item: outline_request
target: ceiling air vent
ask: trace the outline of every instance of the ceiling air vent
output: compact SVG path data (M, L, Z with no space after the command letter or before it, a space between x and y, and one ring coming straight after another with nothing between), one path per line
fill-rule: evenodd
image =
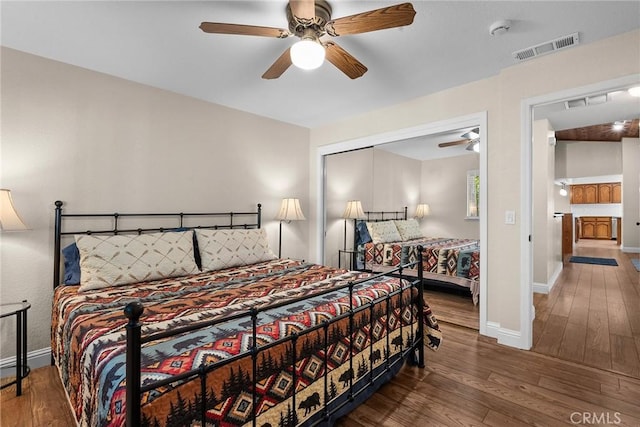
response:
M539 56L559 50L568 48L579 44L579 33L576 33L562 37L521 50L513 53L513 56L516 60L521 61L529 59L534 57Z
M603 93L605 94L600 94L584 97L574 99L565 101L565 109L569 109L573 108L589 106L601 104L605 103L609 100L608 93Z

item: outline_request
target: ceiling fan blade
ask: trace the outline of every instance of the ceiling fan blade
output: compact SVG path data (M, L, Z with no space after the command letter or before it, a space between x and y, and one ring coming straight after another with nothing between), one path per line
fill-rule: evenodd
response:
M334 37L343 35L364 33L378 30L410 25L413 21L414 17L416 13L411 3L403 3L397 5L386 7L336 19L328 22L325 27L326 32Z
M459 145L466 144L470 143L468 139L463 139L461 140L453 141L441 143L438 144L438 147L442 148Z
M367 68L354 57L332 41L325 44L326 52L326 59L349 77L355 79L362 76L367 72Z
M291 11L294 16L300 19L307 20L313 20L315 17L315 0L289 0Z
M271 66L262 76L263 79L275 79L279 77L290 67L292 63L290 57L290 48L284 51L284 52Z
M289 37L292 34L287 30L278 28L247 25L223 23L202 22L199 28L206 33L231 34L238 35L247 35L268 37L283 38Z

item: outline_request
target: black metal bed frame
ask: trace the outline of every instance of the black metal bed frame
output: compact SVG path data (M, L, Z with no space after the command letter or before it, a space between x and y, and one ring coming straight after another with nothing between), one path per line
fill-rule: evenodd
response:
M321 330L324 337L324 362L326 367L328 355L329 327L335 323L348 318L350 337L354 332L354 316L369 309L369 322L374 322L374 309L381 304L385 304L386 316L390 315L392 298L396 297L401 304L417 304L417 320L411 311L411 324L417 321L417 333L413 333L410 345L400 344L400 351L392 359L390 348L394 344L386 333L386 357L383 369L374 375L373 346L369 346L369 377L366 385L354 391L354 377L349 379L348 397L339 404L329 405L328 369L324 369L324 406L319 417L308 419L307 423L314 426L325 423L331 418L346 414L357 397L367 398L382 384L380 378L388 376L390 371L409 359L416 363L420 368L424 368L424 336L422 262L422 251L417 262L396 268L390 272L376 274L362 280L352 281L314 294L313 298L341 289L349 289L350 307L348 311L320 324L262 346L257 346L258 313L302 301L310 296L305 296L278 302L264 307L255 308L220 319L194 323L188 326L143 336L140 318L144 311L143 305L139 302L128 303L123 309L128 321L126 328L126 426L131 427L142 425L141 396L145 392L180 381L184 382L199 378L202 397L200 408L200 417L203 426L207 425L205 399L207 395L207 374L216 369L248 356L252 359L252 426L257 426L257 361L260 353L285 342L291 342L293 383L296 383L296 342L305 335ZM140 365L143 344L196 330L215 326L216 324L247 317L251 319L253 344L250 349L230 358L211 363L169 378L142 385ZM228 224L208 226L193 226L184 228L261 228L261 204L257 205L257 212L138 214L67 214L62 212L62 202L56 200L55 223L54 289L60 282L60 248L62 236L77 234L109 234L150 232L167 230L172 228L118 229L118 218L127 216L140 217L179 217L179 227L184 227L183 218L189 216L225 216L229 218ZM407 281L411 286L402 286L397 290L360 307L353 307L353 292L355 286L369 280L389 275L389 273ZM95 231L62 231L63 218L113 218L114 224L112 229ZM234 217L256 215L256 223L234 223ZM417 264L418 279L403 275L403 269L410 268ZM291 396L294 411L296 407L296 391L295 387ZM349 339L349 355L353 352L354 339ZM403 328L414 328L400 323L400 333L403 337ZM353 358L349 357L349 368L353 371ZM417 297L413 291L414 287L417 291Z
M393 220L404 220L408 219L408 207L406 206L400 211L365 211L366 219L368 221L378 222L382 221ZM385 219L385 215L387 216Z

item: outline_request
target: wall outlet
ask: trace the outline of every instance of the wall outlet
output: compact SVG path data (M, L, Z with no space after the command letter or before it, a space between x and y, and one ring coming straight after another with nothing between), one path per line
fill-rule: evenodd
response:
M516 222L516 216L515 211L505 211L505 224L512 225L514 225Z

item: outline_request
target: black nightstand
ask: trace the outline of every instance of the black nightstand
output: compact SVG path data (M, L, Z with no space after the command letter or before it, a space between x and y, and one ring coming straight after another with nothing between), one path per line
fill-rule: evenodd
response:
M16 379L8 383L1 385L0 390L16 383L16 395L19 396L22 394L22 380L28 376L30 372L30 368L27 364L27 311L32 305L25 300L18 303L10 303L0 304L0 318L12 316L16 315Z
M358 270L357 265L357 256L362 253L362 251L354 250L339 250L338 263L338 268L341 268L343 255L350 255L348 258L349 260L348 265L345 261L345 269L347 264L350 270Z

